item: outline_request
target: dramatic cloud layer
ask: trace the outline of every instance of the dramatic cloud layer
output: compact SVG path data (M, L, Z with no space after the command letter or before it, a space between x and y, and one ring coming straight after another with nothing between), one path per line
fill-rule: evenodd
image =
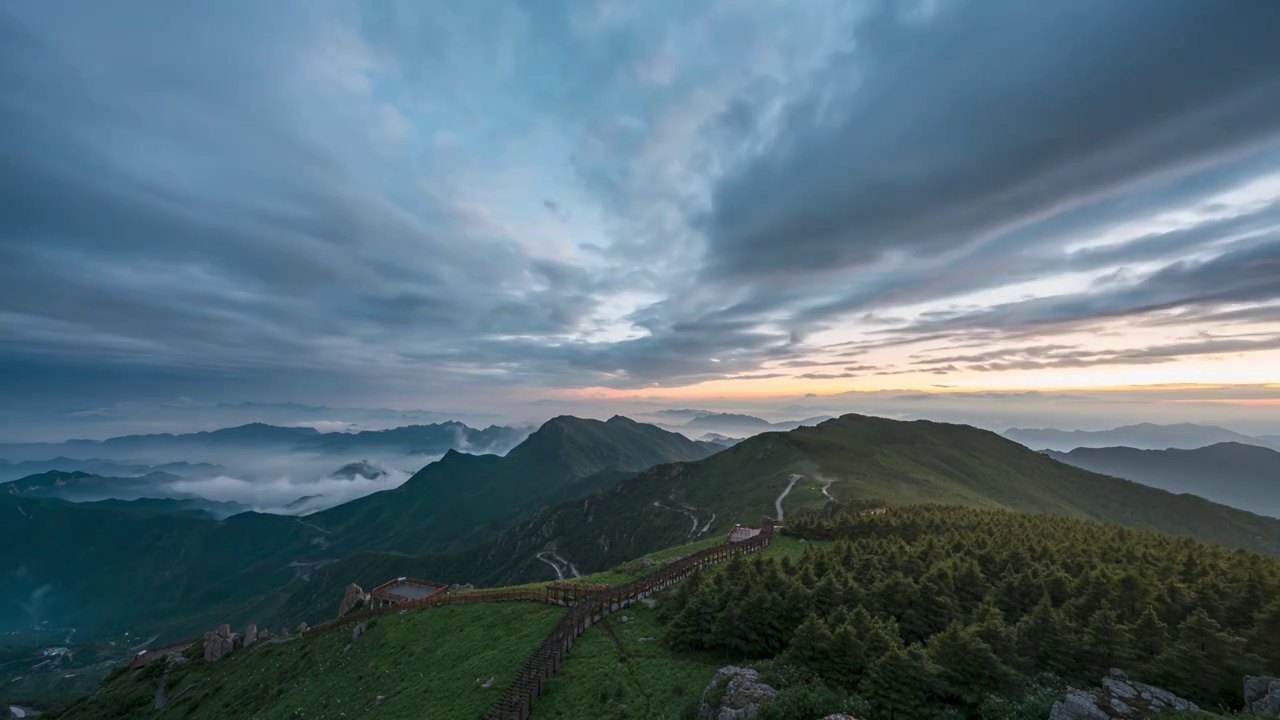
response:
M653 392L802 397L860 389L1056 388L1140 383L1269 383L1280 356L1280 3L1171 0L1024 2L1020 0L858 0L805 3L474 2L460 5L344 0L106 5L49 0L0 10L0 370L4 427L36 407L74 413L131 402L301 401L504 415L536 398L631 397Z

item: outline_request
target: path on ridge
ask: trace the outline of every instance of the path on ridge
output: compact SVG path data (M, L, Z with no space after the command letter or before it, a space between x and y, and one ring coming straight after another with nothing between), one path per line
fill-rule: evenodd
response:
M789 476L789 483L782 493L780 494L775 502L776 514L776 521L780 523L784 520L783 500L789 495L802 476L798 474L793 474Z

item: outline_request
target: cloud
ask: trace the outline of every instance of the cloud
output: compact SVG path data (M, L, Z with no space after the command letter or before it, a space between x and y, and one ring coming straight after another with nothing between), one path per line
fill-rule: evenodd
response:
M711 272L725 277L827 272L869 265L895 252L935 256L1125 187L1255 146L1276 137L1280 90L1275 74L1280 52L1269 36L1280 19L1280 7L1261 2L1230 12L1197 0L1050 5L1009 1L941 3L931 17L920 20L898 3L882 3L858 25L851 49L834 57L813 93L791 102L774 143L716 184L711 214L706 217Z
M1276 168L1280 166L1280 47L1270 40L1280 7L1259 1L1228 11L1203 0L1067 3L955 0L918 12L899 2L519 5L481 2L440 9L367 2L285 2L262 5L139 3L129 11L51 2L9 7L0 16L0 198L0 405L15 417L44 404L111 409L128 399L302 399L330 405L421 404L495 412L560 389L678 387L712 380L845 379L1059 367L1043 363L1156 362L1124 349L1073 357L1060 352L1008 354L1003 346L1075 345L1054 335L1111 320L1171 334L1131 349L1181 347L1177 333L1202 323L1262 326L1275 319ZM981 348L933 353L916 366L902 354L935 341ZM290 422L340 415L289 413Z
M1280 299L1280 239L1274 239L1199 261L1184 260L1166 265L1140 279L1131 282L1121 281L1084 292L1042 297L995 305L972 312L939 312L908 327L910 332L924 334L948 331L984 329L1012 332L1178 310L1212 310L1243 303L1268 303Z

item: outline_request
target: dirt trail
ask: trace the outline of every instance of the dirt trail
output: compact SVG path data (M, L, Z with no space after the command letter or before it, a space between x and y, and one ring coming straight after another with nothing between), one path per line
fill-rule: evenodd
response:
M789 481L787 486L779 496L775 502L776 516L776 521L781 523L784 519L783 501L803 476L796 474L789 475Z
M564 580L564 573L562 567L554 561L547 558L548 553L544 551L536 554L537 559L552 566L556 574L558 580Z

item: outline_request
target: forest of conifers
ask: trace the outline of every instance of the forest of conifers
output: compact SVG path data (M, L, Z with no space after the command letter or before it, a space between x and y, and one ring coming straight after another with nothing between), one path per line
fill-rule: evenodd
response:
M945 717L997 720L1047 716L1047 708L1066 686L1091 687L1112 667L1175 692L1208 708L1239 708L1243 674L1280 671L1280 563L1259 554L1205 545L1191 540L1061 517L916 505L882 514L792 518L785 532L812 541L799 560L754 556L682 583L665 606L668 644L674 649L716 651L742 658L769 659L764 677L781 690L779 702L763 706L760 718L817 717L840 711L881 720L912 720Z

